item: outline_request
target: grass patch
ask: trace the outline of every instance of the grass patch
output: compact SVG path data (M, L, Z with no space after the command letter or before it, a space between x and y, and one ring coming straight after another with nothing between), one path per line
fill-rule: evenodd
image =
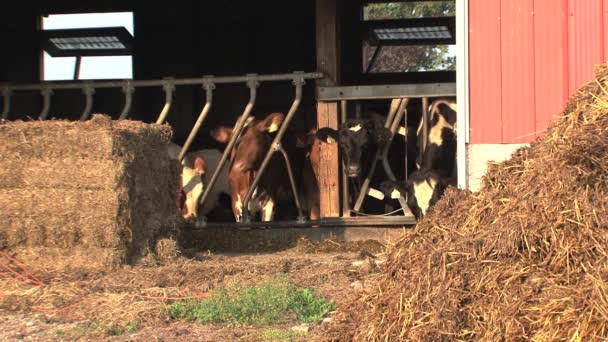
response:
M270 341L287 341L291 342L298 337L302 337L308 335L304 332L300 331L296 331L285 329L268 329L264 331L259 335L263 340Z
M174 303L168 306L168 314L172 319L193 321L200 323L234 323L252 325L265 325L279 322L285 319L286 315L292 314L296 316L299 322L304 323L321 321L326 314L335 309L335 304L331 301L321 297L312 290L299 288L287 280L286 276L280 276L263 282L255 286L241 288L237 285L229 287L219 288L209 299L201 301L194 300Z

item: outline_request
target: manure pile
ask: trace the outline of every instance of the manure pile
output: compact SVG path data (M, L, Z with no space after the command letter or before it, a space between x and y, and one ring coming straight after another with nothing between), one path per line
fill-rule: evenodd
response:
M597 79L581 89L570 101L561 118L538 140L514 153L510 160L490 167L483 181L481 192L473 194L462 190L449 189L433 211L410 233L392 247L377 286L339 313L327 332L323 340L416 340L551 341L555 340L582 341L608 339L608 66L602 65L596 71Z
M34 271L43 269L80 270L107 270L140 257L144 251L153 250L157 237L175 227L180 217L174 202L178 178L178 167L169 160L165 147L172 135L170 126L156 126L133 121L112 121L108 116L94 115L91 120L84 122L54 121L8 122L0 126L0 249L10 252L14 257Z

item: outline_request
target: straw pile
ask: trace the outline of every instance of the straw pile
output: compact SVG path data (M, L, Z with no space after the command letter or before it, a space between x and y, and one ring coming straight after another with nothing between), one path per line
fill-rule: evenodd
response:
M608 66L600 66L597 71L597 80L584 87L570 101L562 118L531 146L517 151L509 161L492 166L483 181L482 190L476 194L450 189L432 212L410 233L391 248L378 285L338 316L337 323L330 327L325 340L495 340L571 341L608 339Z
M44 267L102 269L110 269L139 257L144 250L154 250L155 238L176 226L179 216L173 200L177 186L177 166L169 160L165 147L172 134L169 126L157 126L131 121L112 121L108 116L96 115L87 122L54 121L12 122L0 125L0 248L10 250L18 260L37 269Z

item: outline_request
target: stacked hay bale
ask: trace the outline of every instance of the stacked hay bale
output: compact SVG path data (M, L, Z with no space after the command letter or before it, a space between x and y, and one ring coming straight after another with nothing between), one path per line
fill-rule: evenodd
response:
M136 260L143 251L154 247L155 239L167 229L174 229L180 217L174 202L178 178L177 165L169 160L165 147L173 134L168 126L159 126L130 121L113 121L107 116L95 115L87 122L52 121L10 122L0 126L0 248L10 251L18 260L35 269L54 267L65 269L111 269L121 264Z
M415 229L392 248L378 285L339 315L325 336L324 340L482 340L486 341L507 340L560 340L579 341L608 339L608 66L601 66L597 71L597 80L585 87L570 101L562 118L531 146L517 151L509 161L492 166L483 181L482 190L475 194L451 188L432 212Z

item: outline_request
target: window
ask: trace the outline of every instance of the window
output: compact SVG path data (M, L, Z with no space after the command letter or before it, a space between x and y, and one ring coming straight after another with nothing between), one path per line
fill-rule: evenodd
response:
M133 22L133 12L115 12L113 13L58 14L56 15L49 15L42 18L42 26L43 30L108 27L123 27L132 35L134 35ZM133 79L132 62L132 55L126 56L82 56L78 79ZM77 57L53 57L43 50L43 72L42 79L46 81L59 80L73 80Z
M373 3L363 5L362 12L363 39L362 46L362 72L367 73L391 73L441 71L452 71L456 69L455 22L455 1L417 1L415 2L395 2Z

